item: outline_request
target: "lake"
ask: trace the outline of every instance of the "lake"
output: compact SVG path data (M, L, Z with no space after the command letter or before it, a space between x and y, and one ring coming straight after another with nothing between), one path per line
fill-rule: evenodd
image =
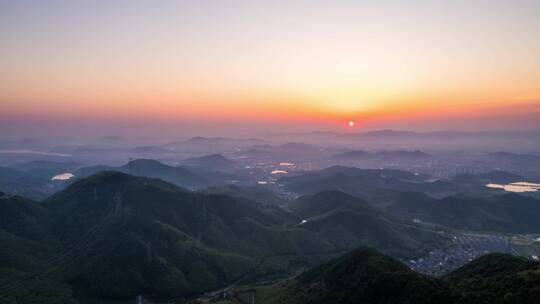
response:
M498 184L490 183L486 185L486 187L494 189L503 189L508 192L516 192L520 193L525 192L536 192L540 190L540 184L536 183L526 182L514 182L516 183L504 184Z

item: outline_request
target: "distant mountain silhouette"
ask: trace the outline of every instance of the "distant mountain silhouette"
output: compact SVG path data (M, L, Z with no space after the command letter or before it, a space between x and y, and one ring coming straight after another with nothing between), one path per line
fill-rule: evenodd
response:
M202 187L210 183L208 180L196 173L182 167L172 167L155 160L145 159L138 159L131 161L125 165L120 167L120 171L130 173L134 175L157 178L185 187L194 188Z
M212 185L215 181L208 178L187 168L181 167L175 167L167 165L155 160L147 159L138 159L129 162L121 167L100 166L84 167L75 172L76 177L86 177L101 171L108 171L112 170L125 173L129 173L133 175L140 176L158 178L186 188L195 189L206 187Z
M351 137L380 138L380 139L387 138L417 138L425 138L429 139L444 138L454 139L460 137L467 137L472 138L476 137L491 138L510 138L529 139L534 137L540 135L540 129L522 130L511 131L505 130L483 131L442 131L420 132L402 130L382 129L384 130L379 130L357 133L320 132L297 133L293 133L293 135L315 136L339 136L353 138Z
M203 156L190 158L183 161L183 164L187 166L198 167L204 168L208 170L219 171L231 171L236 167L236 163L232 160L227 158L220 154L211 154L209 155L205 155Z
M525 178L519 175L503 171L490 171L490 172L474 174L459 174L454 177L452 181L465 184L474 184L484 186L489 183L499 183L503 184L522 181L526 180Z
M423 160L427 159L432 156L422 151L386 151L374 152L370 153L360 150L355 150L353 151L348 151L334 156L335 159L340 160L394 160L398 161L419 160Z
M259 144L264 141L254 138L243 139L241 138L217 137L207 137L197 136L186 140L178 141L173 142L165 144L164 147L168 149L185 150L199 149L206 150L222 149L229 150L235 148L246 146Z
M490 152L499 150L522 153L525 151L539 151L540 147L540 142L535 139L540 138L540 129L532 130L526 130L506 131L502 130L484 131L448 131L418 132L386 129L388 130L378 130L358 133L312 132L302 133L284 134L282 135L293 140L301 140L312 143L323 142L351 146L361 145L363 149L420 149L428 151L455 151L457 147L465 147L466 150Z
M155 154L170 153L171 151L167 149L162 148L157 146L140 146L130 149L131 154L132 153L151 154Z
M349 151L338 154L334 156L335 159L348 160L352 160L365 159L371 156L371 154L365 151L361 150L356 150L352 151Z
M43 143L36 139L32 138L22 138L24 139L10 140L4 140L0 141L0 149L33 149L40 148L43 144Z
M349 167L335 166L324 169L300 173L294 176L281 177L280 181L288 191L304 194L311 194L322 191L329 190L339 190L360 197L367 199L373 195L378 195L383 191L387 190L404 191L413 191L440 196L444 196L460 190L461 186L448 181L430 181L426 175L399 170L389 169L361 169Z
M69 172L74 170L81 166L81 163L75 162L64 162L41 160L37 160L33 161L30 161L18 164L17 163L14 167L19 170L34 170L32 169L46 170L56 174L65 172Z
M279 146L280 149L290 150L299 151L314 151L318 148L315 146L303 143L291 142L287 143L286 143Z
M205 193L222 194L226 194L234 197L238 197L251 200L260 203L264 205L270 205L275 206L284 205L287 203L282 199L274 192L264 187L258 186L246 186L226 185L221 186L215 186L203 189L202 191Z

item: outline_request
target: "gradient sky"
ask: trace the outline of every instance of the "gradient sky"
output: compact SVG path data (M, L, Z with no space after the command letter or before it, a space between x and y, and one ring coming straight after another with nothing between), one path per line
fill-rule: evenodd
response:
M0 0L0 111L1 127L12 132L26 122L27 131L60 123L76 126L80 121L87 128L93 124L181 124L210 131L220 126L260 129L278 125L280 129L344 129L348 120L356 120L356 129L391 128L430 130L441 129L511 129L540 128L540 1L186 1L18 1Z

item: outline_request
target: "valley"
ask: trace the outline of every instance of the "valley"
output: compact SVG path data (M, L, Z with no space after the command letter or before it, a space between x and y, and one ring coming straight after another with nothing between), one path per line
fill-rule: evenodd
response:
M5 249L0 254L2 277L0 295L15 303L130 303L139 299L143 303L167 303L187 301L229 301L247 303L245 291L293 278L363 246L376 249L415 273L441 278L490 253L502 253L535 261L540 255L540 226L536 220L540 215L540 200L536 192L510 193L487 187L488 183L517 183L526 178L534 181L534 175L524 176L504 171L461 172L446 178L410 165L441 157L436 153L398 151L388 152L340 152L336 149L323 150L307 144L260 145L250 148L252 142L234 141L233 145L247 145L248 155L236 150L230 152L227 139L218 139L215 144L222 152L178 160L134 159L115 165L83 165L83 159L74 159L68 163L46 160L18 163L0 171L5 193L0 197L1 239ZM176 149L195 153L214 139L199 138L176 145L165 145L161 148L129 150L155 157ZM373 164L365 167L344 166L359 157ZM393 164L393 158L402 165L379 169L380 164ZM36 199L26 193L39 193Z
M540 304L540 0L269 1L121 0L0 0L0 304Z

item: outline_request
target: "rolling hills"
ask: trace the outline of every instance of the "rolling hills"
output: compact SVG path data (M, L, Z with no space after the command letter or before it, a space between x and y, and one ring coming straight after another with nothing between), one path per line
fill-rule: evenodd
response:
M310 196L302 197L290 204L290 208L303 219L301 227L322 235L337 247L352 248L362 245L375 247L385 252L398 256L420 254L429 248L443 244L446 240L445 236L399 220L390 214L378 208L374 207L365 201L339 191L326 191Z
M235 296L242 304L242 294L253 294L258 303L269 304L277 303L290 304L313 304L334 303L338 304L367 303L376 304L381 303L431 303L456 304L477 303L481 304L518 303L528 304L536 303L540 294L540 263L504 254L491 254L478 258L446 276L435 278L416 273L403 264L370 248L359 248L351 252L289 279L270 285L265 285L239 289Z
M283 184L286 190L291 192L303 194L311 194L322 191L329 190L338 190L368 200L372 197L379 195L389 190L394 191L414 191L438 197L443 197L460 191L461 187L453 182L440 180L432 181L425 175L401 170L389 169L362 169L351 167L333 166L328 168L320 170L307 172L281 178L279 182Z
M87 177L102 171L116 171L137 176L157 178L191 190L198 189L202 189L207 187L227 184L227 180L243 180L242 174L235 172L213 171L204 166L171 166L152 159L135 159L122 166L117 167L105 166L101 165L81 168L75 172L75 176L80 178Z
M138 177L114 171L105 171L77 181L39 204L20 198L9 197L9 201L2 204L2 214L10 219L3 222L2 231L6 236L1 239L11 247L0 268L10 267L6 275L6 284L0 285L0 295L5 290L17 290L15 300L21 301L31 293L37 299L49 289L35 287L53 281L65 295L75 294L74 298L131 299L141 293L160 299L194 295L224 286L240 279L285 274L295 269L309 267L359 245L371 245L391 254L411 254L412 250L427 250L434 234L402 223L385 212L372 207L361 200L339 192L328 192L304 198L295 203L293 212L286 212L276 207L262 204L241 195L230 195L206 192L193 192L158 179ZM28 257L19 264L9 261L14 257ZM310 217L307 223L301 224L302 217Z
M409 194L404 194L386 209L397 215L415 218L425 222L435 223L449 227L466 230L514 233L538 233L540 229L540 224L538 220L540 216L540 201L532 197L516 194L506 194L480 198L460 195L451 196L441 199L432 199L426 196Z
M194 296L238 282L248 282L255 279L283 277L295 271L312 267L359 246L370 246L394 257L404 258L421 256L433 248L444 246L447 240L445 234L412 222L412 217L458 229L515 232L538 231L537 216L538 200L518 195L507 195L484 199L453 196L443 199L435 199L418 192L389 191L393 199L388 208L380 208L360 198L335 190L314 193L285 204L271 194L257 188L217 187L195 192L159 179L129 175L118 171L104 171L74 181L68 187L39 203L22 197L0 194L0 239L5 249L0 251L0 296L15 303L41 303L45 298L53 303L71 303L76 300L85 303L88 299L129 300L142 293L155 300ZM452 284L459 284L450 277L441 281L410 272L399 263L364 252L344 269L352 270L365 259L388 267L398 277L381 275L382 282L361 288L376 288L367 295L378 297L379 288L395 288L395 300L417 301L416 294L409 294L400 289L405 282L408 289L418 285L429 291L432 287L453 294ZM361 180L393 179L397 183L423 183L423 176L395 170L367 170ZM302 276L299 285L303 289L320 285L326 270L320 270L319 274ZM325 173L330 176L337 174L356 174L357 170L336 167ZM361 299L364 295L344 292L339 297ZM138 162L140 169L155 168L154 163ZM161 177L175 168L158 166ZM300 296L298 304L306 299Z

